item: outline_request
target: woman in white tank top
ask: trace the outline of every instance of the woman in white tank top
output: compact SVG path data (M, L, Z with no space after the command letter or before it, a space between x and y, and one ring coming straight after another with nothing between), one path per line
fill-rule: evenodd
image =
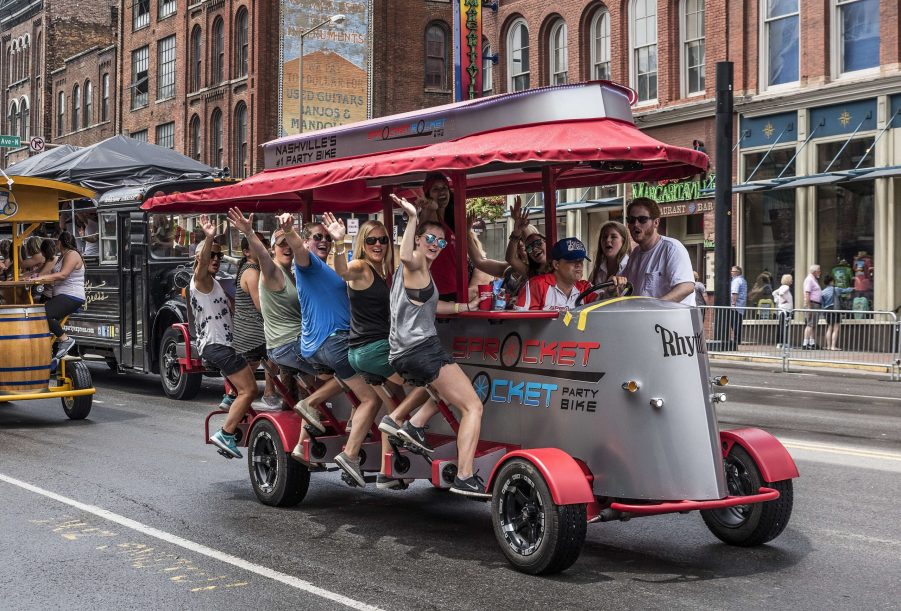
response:
M66 335L60 323L62 319L79 309L85 302L84 279L85 275L84 264L81 254L77 249L75 240L71 233L63 231L58 238L60 254L50 273L37 276L34 280L41 283L53 285L53 296L44 304L51 332L59 339L55 355L57 359L61 358L74 346L75 340Z

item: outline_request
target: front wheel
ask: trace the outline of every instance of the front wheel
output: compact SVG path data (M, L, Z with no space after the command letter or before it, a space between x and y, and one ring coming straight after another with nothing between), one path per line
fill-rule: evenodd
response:
M780 492L780 497L774 501L701 511L702 518L711 532L723 542L733 545L747 547L760 545L774 539L785 529L792 513L793 501L793 485L791 479L774 482L765 482L756 463L746 450L735 443L724 460L729 495L740 496L756 494L761 486L772 488Z
M92 406L92 395L83 395L71 397L62 397L61 400L64 411L69 418L75 420L85 419L90 413ZM88 367L84 361L79 360L75 361L71 361L66 364L66 373L71 380L72 390L78 390L92 388L92 379L90 371Z
M492 522L496 538L504 554L517 571L533 575L558 573L568 568L577 560L586 536L587 525L586 504L560 506L555 504L542 474L528 460L514 459L503 466L497 477L492 498Z
M303 500L309 488L310 476L309 470L303 465L293 460L283 446L280 435L273 424L267 420L260 420L253 428L248 441L248 465L251 483L258 499L265 505L284 507L295 506Z
M170 398L177 400L189 400L195 398L201 387L203 376L199 373L187 373L183 371L178 361L178 345L183 343L183 334L178 330L170 327L163 333L159 351L159 368L161 381L164 392Z

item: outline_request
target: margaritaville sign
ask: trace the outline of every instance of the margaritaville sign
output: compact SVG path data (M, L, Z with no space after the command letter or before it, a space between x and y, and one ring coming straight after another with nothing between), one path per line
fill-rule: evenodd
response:
M652 199L660 205L677 202L687 202L699 199L714 197L715 183L715 174L711 173L704 180L676 181L669 181L665 183L653 184L645 182L639 183L632 183L632 198L645 197ZM704 209L693 212L682 212L682 214L708 211Z

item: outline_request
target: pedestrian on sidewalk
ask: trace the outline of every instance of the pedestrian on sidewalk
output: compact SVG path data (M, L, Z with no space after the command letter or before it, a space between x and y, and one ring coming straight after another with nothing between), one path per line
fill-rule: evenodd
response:
M732 278L730 288L730 299L731 303L730 320L730 325L732 332L732 341L729 350L735 351L738 350L741 343L743 322L747 302L748 288L746 279L743 276L742 268L736 265L731 268L731 272Z
M793 308L793 298L791 290L791 286L793 283L793 277L789 274L784 274L781 279L781 286L772 292L774 303L779 313L777 333L777 348L781 349L789 347L790 337L787 331Z
M820 314L817 310L822 309L822 291L818 280L821 274L821 270L820 265L816 264L810 266L808 275L805 279L803 284L804 308L811 311L805 313L805 325L803 345L802 349L807 350L819 349L816 343L816 330Z
M822 291L822 308L825 312L827 328L825 338L826 349L833 351L838 351L839 337L842 314L834 310L841 309L839 306L841 299L841 295L849 294L855 291L852 287L840 288L835 286L834 277L828 274L824 278L824 283L825 287Z

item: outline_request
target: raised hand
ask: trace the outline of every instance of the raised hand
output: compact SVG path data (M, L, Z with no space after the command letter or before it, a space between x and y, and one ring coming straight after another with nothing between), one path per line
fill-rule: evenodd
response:
M208 215L202 214L199 218L199 223L204 233L208 237L214 237L216 232L216 228L212 223Z
M477 214L473 212L467 212L467 226L470 231L473 231L473 226L477 223L479 219Z
M323 213L322 221L328 232L332 237L337 245L343 244L346 233L346 228L343 220L337 218L330 212Z
M523 210L520 196L516 195L513 206L511 210L511 216L514 221L514 233L521 233L524 228L529 224L529 209Z
M390 196L394 203L404 211L411 220L418 218L418 212L417 207L406 199L398 196L392 193Z
M290 213L283 213L277 216L280 228L284 231L288 232L292 230L294 225L294 216Z
M227 214L228 218L232 225L238 229L242 234L247 235L252 232L253 214L251 213L246 219L242 212L236 207L232 207Z

